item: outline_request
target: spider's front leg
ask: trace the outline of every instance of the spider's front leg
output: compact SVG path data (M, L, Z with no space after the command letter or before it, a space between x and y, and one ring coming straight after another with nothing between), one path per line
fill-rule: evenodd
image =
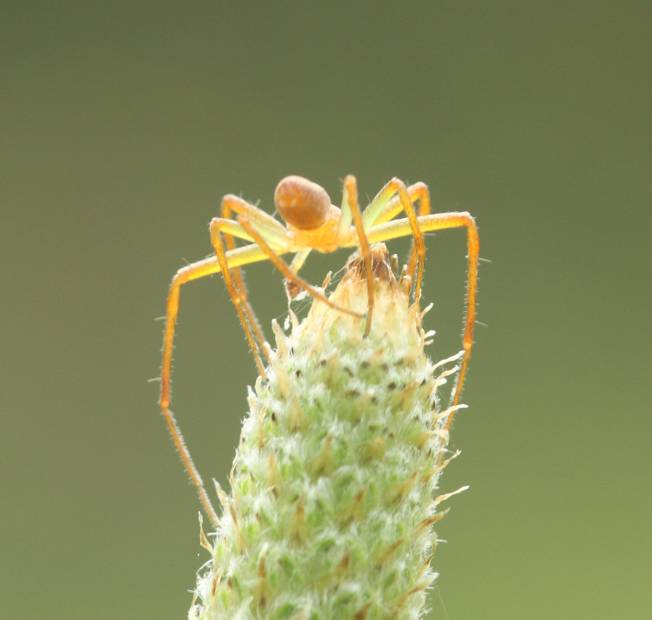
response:
M419 199L419 215L424 216L430 212L430 196L426 184L418 183L407 188L403 181L395 177L388 182L380 191L365 210L363 217L365 225L368 230L393 218L401 212L405 212L409 221L413 239L413 243L408 262L407 272L412 281L415 282L414 294L416 303L420 301L425 263L426 248L423 232L420 228L419 221L412 203Z
M210 257L179 269L172 280L166 302L166 317L164 333L160 381L160 391L159 404L169 432L186 472L196 489L201 505L213 526L217 527L219 519L204 486L203 481L196 467L174 415L170 409L171 395L171 376L176 324L179 312L181 287L186 283L219 273L221 269L216 257ZM228 266L234 267L267 259L256 245L250 245L227 253L226 260Z

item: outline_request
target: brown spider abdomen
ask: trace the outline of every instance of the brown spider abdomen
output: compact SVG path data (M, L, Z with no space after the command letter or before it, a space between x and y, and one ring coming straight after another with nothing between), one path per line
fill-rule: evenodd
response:
M280 214L287 223L293 227L302 230L314 230L320 228L327 220L331 206L331 201L327 192L319 185L301 176L291 175L282 179L276 187L274 198L275 205Z

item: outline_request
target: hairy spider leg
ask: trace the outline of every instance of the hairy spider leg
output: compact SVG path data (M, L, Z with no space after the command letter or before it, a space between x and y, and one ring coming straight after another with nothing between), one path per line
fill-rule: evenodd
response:
M236 296L243 311L246 322L253 335L253 339L258 352L252 350L256 363L260 374L259 353L263 354L267 363L270 361L270 352L260 323L249 301L248 295L248 291L243 272L241 268L235 268L231 270L233 288ZM227 251L235 249L236 245L234 236L222 230L222 236L226 246ZM231 296L232 301L236 302L236 298ZM228 214L223 213L224 218L228 217Z
M407 187L407 190L411 203L419 202L419 216L428 215L431 211L431 204L430 193L427 185L422 182L419 182ZM391 220L404 210L402 202L395 197L377 214L376 218L373 222L369 222L369 225L378 225ZM416 242L413 243L408 263L408 271L413 270L415 261L417 260L417 253Z
M245 217L239 216L238 221L246 232L253 238L255 242L270 261L281 273L286 279L306 291L309 295L334 309L358 318L363 318L364 315L339 305L333 302L328 298L324 294L294 272L290 268L280 257L270 246L262 236ZM289 247L287 251L291 251Z
M375 226L379 217L394 207L394 203L400 205L397 212L404 211L410 224L413 240L413 244L408 263L407 273L411 280L415 283L414 294L416 302L420 301L425 263L426 248L423 233L420 228L418 218L415 211L407 188L402 180L394 177L383 187L365 210L363 219L367 230ZM429 195L427 195L426 201L420 200L420 209L424 216L430 209ZM414 277L416 269L416 282Z
M200 503L213 526L217 527L219 519L206 491L201 477L194 463L173 413L169 408L171 397L171 373L175 331L179 311L181 286L191 281L200 279L220 272L221 268L216 257L212 256L179 269L172 280L166 303L166 320L164 332L159 404L171 437L185 470L197 492ZM232 268L268 259L257 245L253 244L229 251L226 256L227 266Z
M256 340L256 336L251 327L251 323L245 307L248 303L245 296L232 279L232 270L227 266L226 254L222 240L221 229L227 229L241 237L250 238L240 225L230 220L219 218L213 218L210 223L210 238L217 258L227 291L232 302L249 346L252 352L259 375L265 378L265 369L260 353L261 349L265 350L266 344L262 336L262 343Z
M479 247L479 234L474 218L467 212L449 212L419 216L418 221L420 231L427 232L456 228L465 228L467 235L467 267L466 308L463 335L463 355L458 376L451 395L452 406L458 405L467 372L473 345L473 337L477 307L477 290ZM406 218L387 222L371 228L368 232L369 242L374 243L405 236L413 233L412 223ZM446 430L450 429L454 415L454 411L448 418L446 424Z
M222 218L230 219L232 213L246 216L264 232L270 241L284 242L287 235L285 228L271 216L264 211L233 194L227 194L222 200ZM248 299L248 292L243 271L239 268L233 268L231 272L234 289L240 294L242 308L259 350L263 353L267 362L270 361L271 352L260 323ZM225 227L221 232L225 242L227 251L236 248L234 235ZM253 240L245 233L239 237Z
M353 220L358 238L359 250L364 262L367 282L367 314L364 335L365 337L369 335L371 329L373 313L375 292L375 285L374 276L372 268L372 261L370 249L359 205L357 183L356 178L352 175L348 175L345 179L344 184L343 209L341 217L348 211Z
M206 490L203 480L193 460L180 428L172 411L167 408L162 408L162 412L170 435L173 441L176 450L180 457L185 470L196 490L201 505L213 527L217 528L219 524L219 518L217 513Z

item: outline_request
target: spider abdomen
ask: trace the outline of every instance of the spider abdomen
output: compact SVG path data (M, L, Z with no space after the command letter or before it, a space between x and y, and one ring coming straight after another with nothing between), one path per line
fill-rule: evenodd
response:
M291 175L282 179L277 185L274 196L275 205L283 219L291 226L300 230L314 230L320 228L328 218L331 207L331 200L325 189L319 185L303 177L295 175Z

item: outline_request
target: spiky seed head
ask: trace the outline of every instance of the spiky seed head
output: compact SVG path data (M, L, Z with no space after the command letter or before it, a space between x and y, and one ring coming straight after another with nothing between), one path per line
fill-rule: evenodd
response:
M416 620L423 615L426 589L436 577L429 565L437 542L432 526L444 515L436 506L448 496L435 493L440 474L447 461L445 422L436 397L446 365L435 366L425 355L420 311L397 282L383 245L373 246L372 264L376 282L376 310L370 334L364 337L365 322L315 302L305 320L293 319L289 335L275 325L277 344L265 380L259 380L249 395L250 412L245 420L232 471L230 497L223 498L224 512L214 537L211 558L199 574L194 602L188 617L193 620L364 620ZM366 280L363 261L354 254L331 300L361 313L366 310Z

